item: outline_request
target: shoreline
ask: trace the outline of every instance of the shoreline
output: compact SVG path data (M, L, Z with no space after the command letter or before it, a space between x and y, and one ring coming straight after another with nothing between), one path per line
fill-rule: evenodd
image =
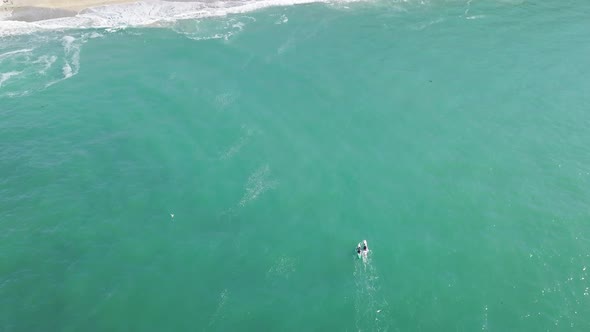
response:
M75 16L87 9L97 7L137 2L139 1L121 0L6 0L0 0L0 14L3 11L11 13L4 17L0 16L0 21L10 21L33 22Z
M79 12L89 8L110 5L138 2L140 0L62 0L0 0L0 9L8 9L17 10L25 8L51 9L58 10L63 10L75 12Z
M0 0L0 37L34 32L40 30L48 30L72 28L106 28L148 26L157 26L162 22L168 22L189 19L222 16L259 10L270 7L289 6L332 1L330 0L175 0L78 0ZM351 1L363 1L361 0L347 0Z

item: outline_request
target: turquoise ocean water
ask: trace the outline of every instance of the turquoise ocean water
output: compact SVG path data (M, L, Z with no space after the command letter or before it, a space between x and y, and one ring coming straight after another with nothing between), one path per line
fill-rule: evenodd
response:
M38 29L35 24L0 25L0 136L0 331L586 331L590 330L590 237L589 233L590 135L590 4L586 1L409 1L397 2L322 3L243 10L223 16L169 20L148 26L68 27ZM366 238L372 251L366 263L354 257L354 246Z

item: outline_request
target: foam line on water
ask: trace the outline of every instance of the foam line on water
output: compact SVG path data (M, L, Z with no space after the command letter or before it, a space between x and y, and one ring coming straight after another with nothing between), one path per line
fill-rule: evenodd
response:
M243 207L250 202L255 200L262 194L268 190L276 187L277 183L276 181L269 179L270 175L270 169L268 165L264 165L256 170L248 179L246 185L246 191L239 203L239 207Z
M64 36L63 38L64 52L66 56L65 59L65 63L63 67L63 72L64 78L68 78L78 73L79 69L80 59L80 46L74 44L76 39L71 36Z
M223 310L229 296L229 293L227 288L220 293L220 294L218 303L216 309L211 318L209 322L209 326L213 326L217 321L219 318L223 318Z
M221 154L220 159L223 160L229 160L241 150L249 141L251 137L255 134L255 130L244 125L241 129L243 133L240 138L225 151Z
M19 49L21 50L16 50L7 52L0 54L0 61L7 58L17 54L28 53L33 51L33 49Z
M12 77L19 75L22 72L16 71L13 71L5 73L0 73L0 87L1 89L2 85Z
M41 90L77 75L81 66L80 52L83 45L90 39L96 37L97 33L77 32L71 31L72 35L56 35L52 34L35 36L28 43L37 45L33 48L16 49L10 45L0 45L7 47L4 50L0 49L0 84L1 88L0 97L8 97L12 98L24 96ZM26 85L27 89L23 90Z
M47 72L57 60L57 57L54 55L48 56L50 55L41 55L37 60L32 63L37 64L43 64L44 66L37 72L42 75L43 75L47 73Z

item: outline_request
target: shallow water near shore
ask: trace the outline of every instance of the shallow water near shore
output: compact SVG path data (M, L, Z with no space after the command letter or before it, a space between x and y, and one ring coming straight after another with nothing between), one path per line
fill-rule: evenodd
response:
M590 98L588 20L589 3L579 1L406 2L336 3L271 8L213 18L172 20L157 27L63 28L0 38L0 331L480 331L582 331L590 329L589 232L588 214ZM366 238L372 251L366 261L356 259L355 245Z

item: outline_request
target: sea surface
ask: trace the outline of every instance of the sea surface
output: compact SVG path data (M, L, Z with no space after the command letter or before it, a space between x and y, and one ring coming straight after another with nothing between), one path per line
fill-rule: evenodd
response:
M272 2L146 3L100 8L75 17L36 22L0 22L0 332L109 331L590 331L590 4L587 0L379 1L357 2ZM367 260L357 259L354 248L364 238L371 248Z

